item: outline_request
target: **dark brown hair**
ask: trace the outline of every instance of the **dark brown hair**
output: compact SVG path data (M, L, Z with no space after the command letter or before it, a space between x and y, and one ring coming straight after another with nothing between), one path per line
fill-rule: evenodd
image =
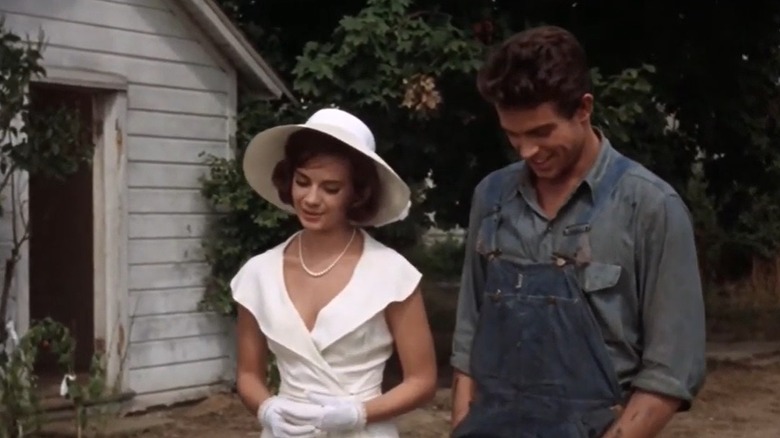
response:
M477 85L480 93L484 99L500 108L515 109L531 109L548 102L553 103L558 113L564 117L571 118L581 104L583 95L592 92L591 78L584 49L573 34L564 29L554 26L542 26L529 29L514 35L506 40L488 59L478 74Z
M292 134L287 140L284 157L275 167L272 174L272 181L278 192L280 199L285 203L292 205L292 185L295 171L305 165L313 158L325 155L338 157L346 160L349 164L351 179L356 198L347 210L347 218L357 223L362 223L370 220L376 215L381 201L381 187L376 166L371 159L333 137L308 129L303 129Z

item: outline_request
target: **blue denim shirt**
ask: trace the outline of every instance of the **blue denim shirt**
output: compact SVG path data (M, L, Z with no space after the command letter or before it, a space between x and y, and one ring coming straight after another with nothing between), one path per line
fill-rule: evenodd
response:
M692 224L687 207L672 187L639 164L629 169L616 188L615 195L603 208L589 231L590 263L581 276L580 282L600 326L621 385L626 389L633 387L681 399L686 410L703 384L706 372L704 304ZM497 238L504 253L512 251L512 257L530 262L550 262L554 253L563 245L565 227L573 222L583 208L592 203L592 190L618 153L604 136L596 161L586 177L554 219L548 220L540 207L526 165L519 168L508 166L495 172L518 172L517 178L508 178L508 183L518 187L503 191L511 194L503 206L515 220L502 222ZM456 370L469 374L471 345L479 312L478 307L484 284L484 258L476 251L479 222L488 212L484 203L486 185L484 179L476 188L473 195L451 362Z

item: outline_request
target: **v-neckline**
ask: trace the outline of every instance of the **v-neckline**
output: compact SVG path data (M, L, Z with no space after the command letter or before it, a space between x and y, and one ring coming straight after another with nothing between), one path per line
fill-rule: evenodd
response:
M286 249L290 246L293 240L300 233L294 233L281 247L279 260L280 260L277 272L279 276L279 281L281 285L281 292L285 302L295 315L297 320L305 333L312 337L320 323L323 313L339 301L339 300L352 286L359 271L365 260L368 246L370 243L370 237L363 229L358 229L363 238L363 248L349 279L342 289L337 292L317 313L311 329L308 328L305 321L300 312L294 304L290 296L285 276L284 258Z

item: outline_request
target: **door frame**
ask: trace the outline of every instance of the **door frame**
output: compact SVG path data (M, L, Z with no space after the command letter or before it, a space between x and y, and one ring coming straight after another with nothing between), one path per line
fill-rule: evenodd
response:
M92 167L93 179L93 270L94 292L93 300L94 312L94 351L104 354L106 385L117 392L125 389L127 384L124 364L129 343L131 317L129 307L127 250L128 234L128 194L126 174L127 162L127 79L114 74L58 67L46 66L47 76L33 82L50 84L75 89L89 93L93 96L93 135L95 150ZM20 250L20 258L15 275L16 315L17 329L22 336L29 328L30 321L29 294L29 247L26 242ZM14 177L16 187L22 188L19 192L21 208L17 219L29 217L28 207L29 195L27 188L28 176L26 172L18 172Z

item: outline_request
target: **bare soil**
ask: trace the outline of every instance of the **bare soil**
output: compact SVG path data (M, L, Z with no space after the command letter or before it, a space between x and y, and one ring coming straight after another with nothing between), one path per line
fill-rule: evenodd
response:
M780 357L740 362L711 364L706 384L691 411L678 415L660 437L666 438L689 438L693 437L722 438L776 438L780 436ZM135 435L151 438L210 437L229 438L259 436L259 429L253 416L243 408L235 396L221 393L194 405L180 407L136 417L138 421L148 421L151 428ZM430 405L399 418L401 436L417 438L448 437L449 405L449 392L443 388Z

